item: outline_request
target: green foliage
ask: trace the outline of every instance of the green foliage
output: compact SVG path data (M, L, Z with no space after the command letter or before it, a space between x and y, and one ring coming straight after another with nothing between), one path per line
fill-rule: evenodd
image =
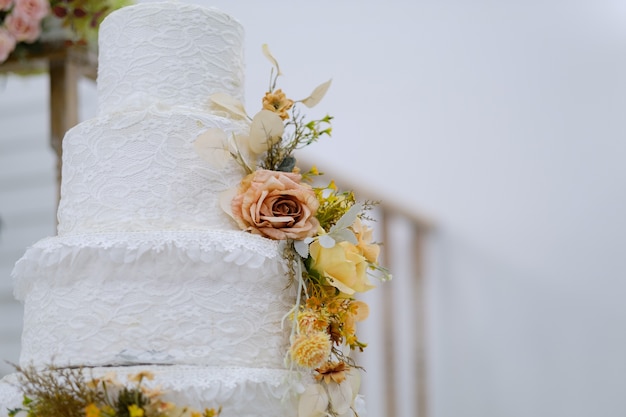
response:
M132 404L142 408L148 405L149 401L143 394L140 390L134 388L130 388L124 387L120 392L116 402L115 403L116 417L130 417L130 413L129 408Z
M320 203L316 216L322 228L327 231L356 203L356 199L352 191L340 192L336 191L335 188L334 183L331 182L327 187L315 188L315 192Z

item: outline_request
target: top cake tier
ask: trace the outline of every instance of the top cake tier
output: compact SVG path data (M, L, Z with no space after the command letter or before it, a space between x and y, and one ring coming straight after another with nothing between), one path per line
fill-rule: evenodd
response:
M162 106L183 106L201 109L205 107L209 96L217 92L224 92L243 100L243 46L244 32L242 26L233 18L217 10L188 4L164 2L144 4L122 8L108 16L101 25L99 35L99 65L98 80L99 114L144 107L156 103Z

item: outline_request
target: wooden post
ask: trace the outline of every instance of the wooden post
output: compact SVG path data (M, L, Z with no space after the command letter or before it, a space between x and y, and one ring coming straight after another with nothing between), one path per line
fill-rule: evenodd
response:
M417 391L415 399L416 403L416 409L419 417L428 417L429 413L429 406L428 402L429 394L427 364L427 311L424 275L423 271L424 259L424 241L426 237L426 232L418 225L412 224L412 245L413 255L412 260L413 272L412 283L414 295L416 302L416 324L414 344L416 351L416 359Z
M396 366L395 353L393 349L396 334L394 325L393 314L394 298L392 289L390 285L382 285L381 288L383 298L382 302L383 306L382 311L384 327L383 330L383 340L388 341L388 346L386 346L384 356L385 378L385 405L387 417L397 417L397 401ZM388 244L381 247L384 262L388 265L393 265L393 260L390 248L391 244L391 237L389 232L390 222L390 216L388 210L383 206L380 212L380 217L382 240Z
M78 123L78 86L79 72L77 67L68 56L67 54L63 54L63 56L50 59L49 64L50 92L50 119L51 145L57 156L57 170L56 174L57 182L57 197L60 198L60 188L62 172L62 144L63 138L68 129L74 126Z

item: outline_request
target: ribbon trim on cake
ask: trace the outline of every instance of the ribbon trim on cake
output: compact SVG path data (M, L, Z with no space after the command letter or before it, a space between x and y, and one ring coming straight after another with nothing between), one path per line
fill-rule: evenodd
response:
M105 280L116 279L106 274L99 275L97 265L113 264L131 271L140 259L154 262L161 260L173 259L178 261L170 265L173 277L177 269L186 262L202 262L209 266L216 261L231 263L253 269L277 267L275 263L267 260L280 259L280 242L270 240L236 231L210 230L204 231L115 232L49 237L41 240L27 249L24 255L16 264L12 273L15 283L15 298L23 300L38 280L45 279L47 285L66 285L76 279L80 279L65 271L89 267L95 270L89 278ZM161 276L167 277L167 270L162 266ZM126 275L118 274L132 280L133 273Z

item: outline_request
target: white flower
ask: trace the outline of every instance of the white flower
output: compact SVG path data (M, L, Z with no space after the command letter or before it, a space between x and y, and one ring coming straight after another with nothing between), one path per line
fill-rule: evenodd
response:
M340 417L352 417L355 415L351 408L362 408L362 400L358 397L358 393L360 386L360 375L357 370L351 369L347 374L346 379L341 383L332 382L328 383L321 382L307 386L305 390L300 396L298 412L298 417L323 417L327 416L329 407Z

